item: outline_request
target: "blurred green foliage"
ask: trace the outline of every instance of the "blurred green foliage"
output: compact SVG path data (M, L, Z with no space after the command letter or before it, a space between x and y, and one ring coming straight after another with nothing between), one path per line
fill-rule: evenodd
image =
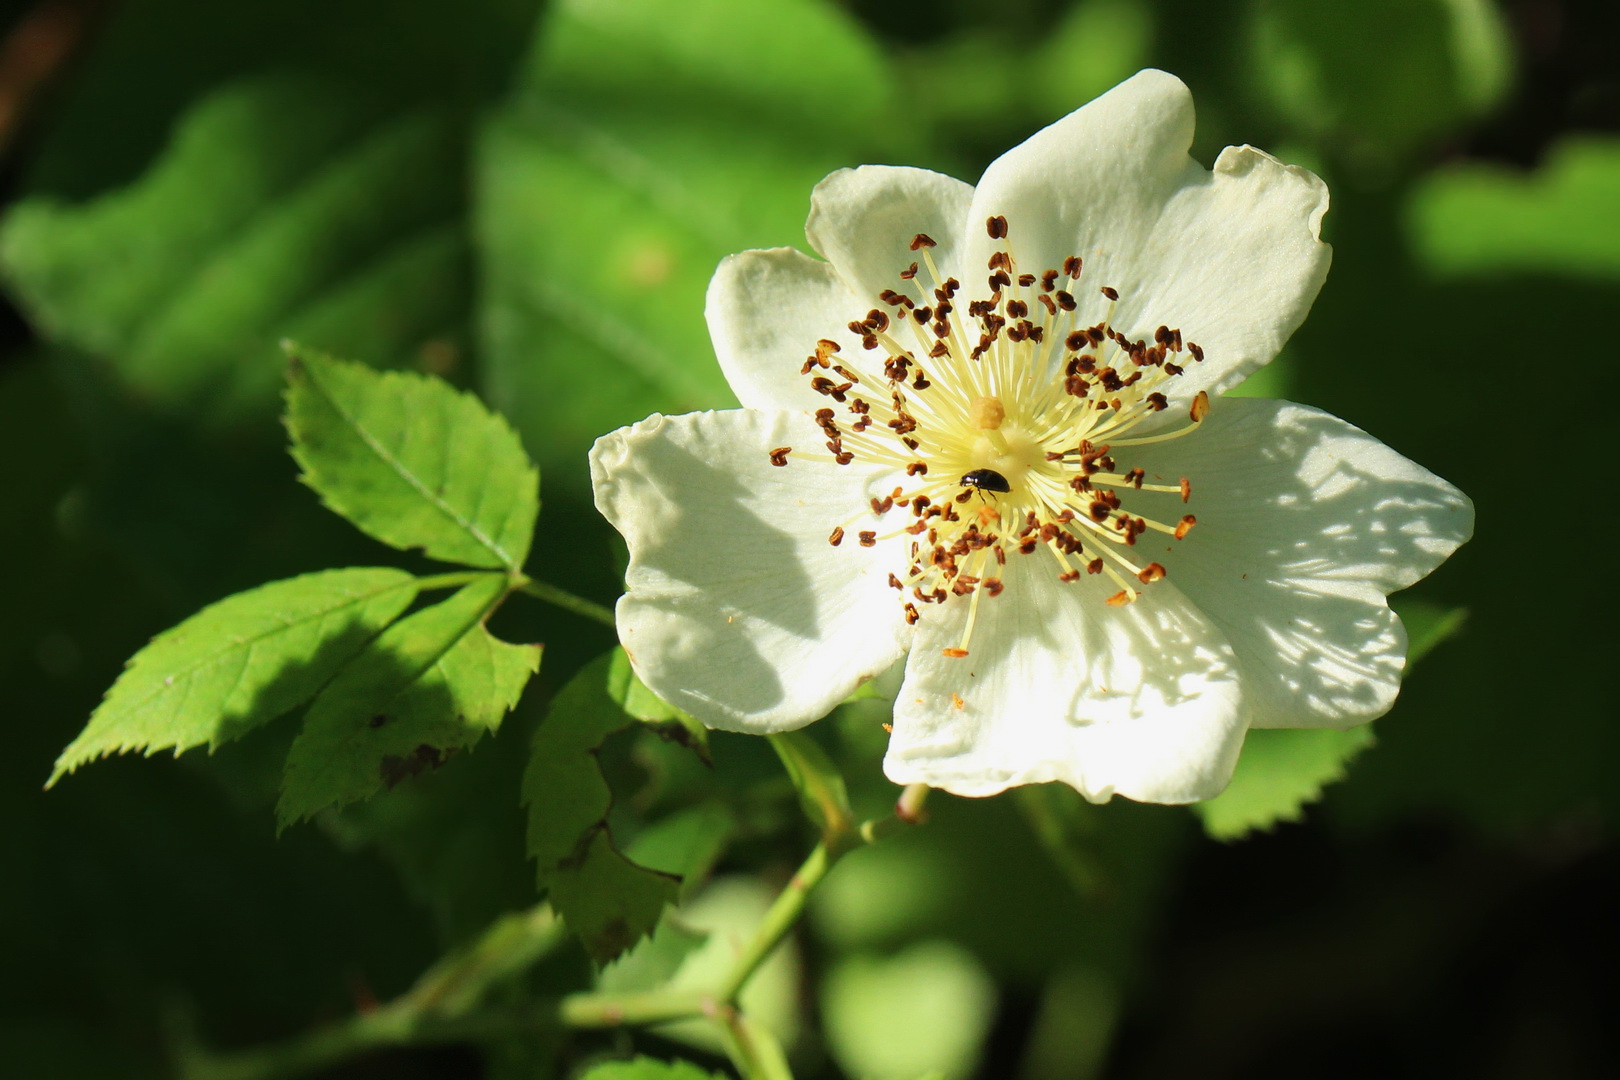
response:
M1577 407L1607 400L1601 335L1620 303L1620 109L1612 63L1617 17L1564 0L1018 0L914 6L825 0L480 0L475 3L128 0L0 5L9 43L44 25L67 57L30 83L0 50L6 209L0 221L0 280L13 307L0 360L0 461L7 470L0 673L16 732L0 780L5 1059L18 1076L169 1076L177 1029L228 1048L291 1035L400 992L444 950L535 898L519 800L528 745L557 691L613 645L609 632L530 603L495 613L491 640L547 642L545 668L497 735L387 793L274 835L279 763L297 736L295 717L272 721L211 757L99 763L40 793L53 761L146 640L227 593L322 568L390 561L299 486L278 423L283 337L474 388L509 418L544 474L547 499L529 568L605 602L619 586L618 542L590 508L583 455L596 434L646 413L729 405L702 323L703 290L718 258L744 248L802 244L809 189L829 169L870 161L921 164L972 179L991 157L1143 65L1165 66L1190 83L1201 112L1196 154L1247 141L1322 171L1333 192L1334 269L1311 317L1259 389L1330 409L1455 482L1478 502L1479 537L1398 603L1422 655L1395 710L1368 730L1257 733L1229 793L1197 810L1082 803L1066 789L1035 789L981 803L936 797L928 826L848 857L814 898L809 925L749 1007L792 1044L801 1076L888 1078L897 1057L946 1077L1357 1075L1425 1071L1519 1077L1602 1075L1614 1069L1612 950L1601 938L1620 891L1610 600L1620 589L1602 551L1567 550L1614 516L1577 489L1609 455L1606 422ZM682 906L631 956L598 972L575 945L497 983L494 996L648 985L672 971L718 969L812 839L767 746L716 734L712 765L625 717L610 682L609 723L592 749L611 800L588 815L623 865L686 873ZM375 1055L330 1075L564 1077L628 1043L552 1036ZM848 704L813 736L846 775L858 814L883 813L881 698ZM721 1064L677 1030L634 1044L659 1058L698 1054L704 1068L598 1064L592 1080L687 1080ZM1545 379L1568 347L1581 357L1570 383Z

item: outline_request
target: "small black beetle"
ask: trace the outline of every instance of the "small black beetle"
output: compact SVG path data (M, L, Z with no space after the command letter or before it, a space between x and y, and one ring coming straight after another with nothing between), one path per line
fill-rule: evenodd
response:
M959 482L962 487L992 492L1003 493L1011 492L1008 480L1000 473L987 468L980 468L971 471L963 475Z

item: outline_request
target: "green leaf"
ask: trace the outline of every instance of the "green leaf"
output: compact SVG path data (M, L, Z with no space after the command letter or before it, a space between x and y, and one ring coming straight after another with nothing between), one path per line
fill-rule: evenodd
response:
M47 787L88 760L129 751L185 750L205 744L212 750L279 716L306 700L410 604L416 592L415 579L403 571L385 568L354 568L319 572L269 584L223 599L156 637L131 660L85 728L59 757Z
M687 926L681 919L678 912L673 912L660 921L652 933L616 960L601 970L596 985L597 991L616 994L659 989L669 983L690 956L709 940L709 933Z
M707 728L689 714L666 702L649 689L634 672L622 647L613 649L607 679L608 694L630 716L647 725L665 738L689 748L706 764L711 764Z
M607 737L637 722L622 709L609 684L615 658L610 652L589 663L559 691L534 737L523 785L523 801L529 812L528 853L536 860L539 887L550 889L561 913L599 962L620 954L653 928L664 905L677 896L679 879L633 863L614 847L606 819L614 798L595 756Z
M771 747L777 753L799 796L801 804L810 820L829 838L842 834L854 822L845 782L835 764L807 732L799 730L768 735Z
M706 880L737 829L737 822L731 811L722 803L710 802L674 813L644 828L628 846L627 855L640 865L678 877L681 882L681 897L687 897Z
M768 5L739 0L557 0L548 13L526 88L489 124L481 147L477 229L484 287L480 325L490 398L513 418L550 475L584 483L578 449L605 431L657 411L724 406L733 400L713 357L703 316L705 290L719 259L737 250L783 244L801 246L812 185L837 167L866 161L877 130L886 146L904 129L883 120L893 92L883 55L851 18L816 0L784 0Z
M580 1080L725 1080L721 1075L708 1072L689 1062L681 1061L666 1062L644 1057L639 1057L626 1061L609 1062L597 1065L582 1076Z
M1498 165L1469 163L1431 172L1415 188L1406 214L1408 231L1422 265L1437 275L1500 279L1501 275L1535 272L1561 277L1580 277L1611 281L1620 279L1620 207L1614 194L1620 189L1620 140L1587 138L1558 143L1535 174L1526 174Z
M1309 0L1262 0L1249 6L1251 62L1242 67L1274 110L1302 134L1341 155L1380 168L1444 136L1449 131L1484 114L1505 96L1513 78L1511 42L1499 12L1489 0L1364 0L1355 4L1324 4Z
M822 1015L825 1019L829 1050L846 1074L869 1080L914 1080L929 1072L949 1080L962 1080L973 1075L995 1012L995 986L980 964L960 946L943 941L921 942L892 957L852 956L838 961L827 974L821 990Z
M505 644L489 634L483 622L507 594L508 582L493 573L466 586L451 597L401 620L377 638L326 687L311 705L302 730L289 751L277 816L283 828L328 807L351 803L443 763L454 751L470 746L500 723L540 664L541 646Z
M1229 841L1255 830L1302 819L1305 806L1318 800L1324 786L1343 778L1348 761L1374 742L1371 725L1363 725L1346 730L1318 729L1265 729L1249 731L1231 783L1221 795L1193 806L1209 836Z
M291 347L286 422L305 482L318 492L326 505L375 538L401 549L421 548L431 558L478 567L519 569L528 551L539 509L538 473L511 427L474 398L431 376L377 370Z
M0 271L43 336L103 360L143 401L226 429L268 411L281 373L276 343L286 335L317 340L393 364L409 360L462 322L467 296L467 248L462 230L464 141L450 110L427 106L405 109L351 83L282 74L229 85L197 103L181 120L169 148L133 185L77 205L42 196L24 200L0 223Z
M1375 742L1370 723L1346 730L1265 729L1249 731L1231 783L1221 795L1193 806L1210 836L1223 840L1237 839L1248 832L1302 819L1305 807L1321 798L1323 788L1343 778L1349 761ZM1449 608L1401 596L1394 603L1408 634L1407 669L1463 628L1468 615L1467 608Z
M583 849L556 869L551 878L551 900L596 963L606 963L623 953L656 927L665 907L677 898L679 880L638 866L619 853L605 827L593 831Z

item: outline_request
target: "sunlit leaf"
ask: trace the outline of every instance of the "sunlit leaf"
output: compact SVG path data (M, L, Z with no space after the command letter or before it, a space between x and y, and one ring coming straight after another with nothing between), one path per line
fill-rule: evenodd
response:
M830 1052L846 1074L872 1080L914 1080L928 1073L949 1080L961 1080L973 1076L995 1013L995 984L972 956L959 946L943 941L921 942L892 957L852 956L841 960L827 972L820 993Z
M689 1062L681 1061L661 1061L644 1057L639 1057L626 1061L609 1062L597 1065L584 1074L579 1080L724 1080L718 1074L710 1073Z
M1620 140L1587 138L1558 144L1536 172L1528 175L1499 165L1462 164L1428 174L1414 191L1406 214L1409 234L1423 267L1438 275L1474 277L1532 273L1615 281L1620 273Z
M1231 783L1221 795L1193 806L1211 837L1227 840L1280 823L1301 820L1305 807L1321 798L1323 788L1344 778L1351 759L1376 742L1371 724L1343 730L1254 729L1248 733ZM1415 663L1464 627L1467 609L1443 607L1402 597L1395 604L1408 634L1408 667Z
M419 548L432 558L479 567L518 569L527 555L539 509L538 474L509 425L471 396L433 377L401 372L377 372L364 365L337 360L291 346L286 422L304 481L317 491L326 505L374 537L402 549Z
M854 23L827 4L798 0L762 5L742 0L559 0L549 12L528 84L489 126L482 144L477 225L485 288L481 324L491 396L515 421L549 472L555 462L576 485L584 478L578 450L599 434L649 413L726 405L732 399L710 351L703 314L706 283L723 255L781 243L801 246L810 189L829 170L869 159L863 148L878 129L891 90L881 55Z
M498 726L540 664L539 645L513 645L494 639L482 623L508 591L505 577L492 573L464 587L449 598L403 619L377 638L329 684L315 700L288 755L278 817L283 828L328 807L357 801L441 765L453 753L470 746Z
M228 86L197 104L183 119L168 150L134 185L78 205L39 196L16 205L0 228L0 272L19 295L28 314L48 337L104 360L144 399L222 427L268 409L281 373L276 343L284 336L304 337L380 360L401 362L462 318L466 252L462 230L461 136L447 111L428 108L400 111L356 88L312 76L269 76Z
M211 750L264 724L309 698L372 638L408 606L416 593L415 579L402 571L385 568L353 568L320 572L269 584L221 600L159 636L134 656L82 732L57 760L50 784L88 760L129 751L184 750L206 744Z

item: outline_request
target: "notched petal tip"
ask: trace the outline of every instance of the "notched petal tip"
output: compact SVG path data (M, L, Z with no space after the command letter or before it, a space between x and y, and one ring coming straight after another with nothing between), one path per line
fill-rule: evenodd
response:
M1218 176L1241 179L1261 170L1267 182L1290 185L1297 188L1301 205L1310 207L1307 216L1307 226L1313 239L1321 243L1321 225L1330 205L1330 194L1326 183L1311 170L1303 166L1286 163L1268 152L1249 144L1226 147L1217 158L1212 171ZM1331 250L1331 246L1323 242L1323 246Z

